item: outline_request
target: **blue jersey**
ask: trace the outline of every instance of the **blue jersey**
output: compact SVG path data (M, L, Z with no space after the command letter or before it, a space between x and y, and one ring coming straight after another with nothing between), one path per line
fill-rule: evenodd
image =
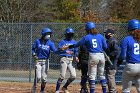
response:
M72 56L76 55L77 57L78 53L78 48L73 48L71 49L65 50L60 52L60 56ZM62 48L62 46L65 46L63 45L67 46L72 45L78 43L76 41L72 39L73 40L68 40L64 39L60 41L58 47L58 48ZM66 51L71 51L73 53L71 54L67 54Z
M128 36L124 38L121 42L121 51L120 58L122 59L126 59L127 62L136 62L134 63L140 62L140 44L136 42L132 36Z
M93 53L100 53L106 50L107 48L106 40L104 38L101 34L88 34L82 38L78 43L73 46L75 47L79 47L77 46L85 45L88 51L88 52Z
M36 56L40 59L48 59L50 54L50 50L54 52L57 52L57 50L54 44L51 40L47 40L44 44L41 43L41 39L37 39L34 43L32 47L32 54L35 55L33 54L38 55Z

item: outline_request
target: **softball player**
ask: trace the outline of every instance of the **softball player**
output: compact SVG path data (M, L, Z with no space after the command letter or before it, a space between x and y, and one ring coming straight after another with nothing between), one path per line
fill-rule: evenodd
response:
M138 20L134 19L133 19L128 22L128 30L130 34L124 38L121 42L121 49L120 60L122 61L126 59L126 63L125 67L123 71L122 77L122 81L123 93L130 93L132 84L132 81L134 81L137 89L138 93L140 93L140 22Z
M35 91L37 84L40 80L41 78L41 88L40 93L44 93L44 89L47 81L47 74L49 67L49 60L50 50L54 52L57 52L57 49L56 49L54 44L50 39L52 33L51 29L47 28L43 28L41 33L42 35L42 37L41 38L36 40L33 45L32 50L32 54L36 61L35 68L35 76L34 83L32 91L32 93L35 93Z
M76 73L75 69L72 64L73 58L74 53L76 56L78 53L78 49L76 48L71 48L73 49L68 49L61 52L60 55L61 56L60 63L61 66L60 71L60 77L58 79L56 86L56 93L59 93L60 86L62 82L65 78L65 76L67 68L68 68L68 70L70 74L70 76L65 84L62 89L64 92L65 93L69 93L68 89L67 91L67 87L68 87L70 83L74 81L76 77ZM61 40L59 43L58 48L62 48L62 46L71 45L76 43L76 41L72 39L74 34L74 30L71 28L67 28L65 31L65 39ZM78 57L76 57L77 62L78 61Z
M103 36L100 34L98 32L95 27L95 24L92 22L87 22L85 26L86 30L87 31L91 32L85 36L77 43L73 45L67 46L63 46L63 49L71 48L76 47L78 47L82 45L85 45L89 53L88 68L89 81L90 87L90 93L94 93L95 85L96 74L98 71L98 75L101 81L100 81L102 85L102 89L103 93L106 93L106 80L104 74L105 58L104 53L103 55L103 51L107 49L107 45L105 40Z

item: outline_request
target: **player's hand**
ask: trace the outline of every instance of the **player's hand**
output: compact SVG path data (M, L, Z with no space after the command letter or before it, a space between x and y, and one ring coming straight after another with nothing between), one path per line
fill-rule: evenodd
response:
M76 62L79 63L79 59L80 58L76 57Z
M38 57L35 55L33 55L33 58L36 60L38 60Z
M62 46L61 50L66 50L70 47L65 45L63 46Z
M66 51L67 54L72 54L74 52L67 50Z

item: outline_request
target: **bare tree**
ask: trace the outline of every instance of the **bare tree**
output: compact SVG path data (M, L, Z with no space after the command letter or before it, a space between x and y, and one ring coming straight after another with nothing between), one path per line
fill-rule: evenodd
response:
M31 20L38 11L37 10L39 6L39 4L40 4L42 0L0 0L0 21L3 22L9 22L7 23L12 22L24 22L31 21Z
M121 22L125 22L129 20L130 19L135 18L140 19L140 7L139 9L140 1L138 0L115 0L111 1L111 0L107 3L110 3L108 4L111 21Z
M89 21L100 22L105 22L107 19L108 15L107 6L106 8L107 2L107 0L81 0L81 16L84 17L89 16L92 18L87 17L90 18L85 20Z

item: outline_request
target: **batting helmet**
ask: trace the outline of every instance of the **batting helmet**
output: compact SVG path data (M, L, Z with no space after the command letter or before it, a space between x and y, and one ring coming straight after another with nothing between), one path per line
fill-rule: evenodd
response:
M67 29L66 27L65 34L72 33L74 34L74 30L73 29L68 27Z
M87 22L85 26L85 30L90 30L95 28L96 27L94 22Z
M50 28L43 28L41 33L43 37L44 36L46 35L46 33L50 33L51 35L52 32Z
M139 29L140 31L140 22L138 20L134 19L133 19L129 21L128 24L128 31L133 31L131 30Z

